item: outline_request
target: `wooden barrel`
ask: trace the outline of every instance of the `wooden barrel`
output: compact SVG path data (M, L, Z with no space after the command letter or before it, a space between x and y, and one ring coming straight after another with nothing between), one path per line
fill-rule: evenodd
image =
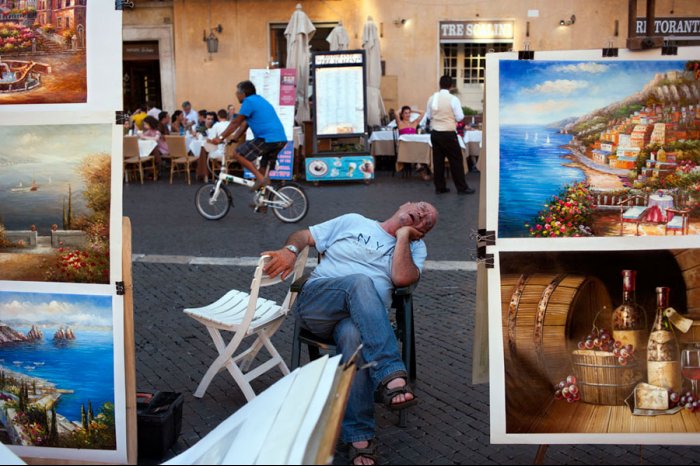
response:
M606 310L599 315L597 325L610 330L611 299L604 284L598 278L564 274L532 274L534 275L504 276L502 280L503 325L505 344L508 353L531 366L539 368L538 372L552 385L557 383L571 373L570 353L576 348L578 341L590 333L596 316L605 306Z
M599 314L596 324L599 328L610 328L610 318L612 311L612 303L605 285L595 277L566 274L531 274L527 275L502 275L501 280L502 320L504 341L507 417L507 429L510 434L524 431L543 407L553 399L553 386L573 373L570 357L578 342L592 330L595 318Z

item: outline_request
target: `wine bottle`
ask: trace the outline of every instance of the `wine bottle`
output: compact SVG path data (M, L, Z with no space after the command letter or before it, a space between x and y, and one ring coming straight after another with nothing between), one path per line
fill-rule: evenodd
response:
M667 388L680 394L682 386L679 345L670 322L664 311L669 308L669 300L670 288L659 286L656 290L657 298L657 308L656 317L649 338L647 350L647 362L648 380L651 385Z
M645 351L647 345L648 335L646 317L646 312L636 301L636 271L632 270L622 270L623 282L623 303L613 311L613 340L620 341L623 346L632 345L638 360L643 361L646 359Z

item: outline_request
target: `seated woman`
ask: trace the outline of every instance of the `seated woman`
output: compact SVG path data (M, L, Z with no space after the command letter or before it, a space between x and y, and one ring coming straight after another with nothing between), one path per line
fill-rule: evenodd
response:
M171 120L171 133L176 135L185 136L185 122L184 113L180 110L176 110L173 114Z
M412 108L408 106L403 106L396 121L399 134L399 136L407 134L417 134L417 129L425 113L418 111L419 116L411 121ZM431 178L428 167L422 164L416 164L416 171L421 174L424 181L430 181Z
M146 140L151 140L157 142L157 146L153 150L150 155L154 155L157 166L160 166L161 160L161 156L169 156L169 149L164 136L158 129L159 123L153 116L147 116L143 121L143 132L139 135L139 139Z

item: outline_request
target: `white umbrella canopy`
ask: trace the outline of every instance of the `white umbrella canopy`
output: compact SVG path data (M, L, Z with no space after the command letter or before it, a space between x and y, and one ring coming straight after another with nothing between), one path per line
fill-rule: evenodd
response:
M297 106L295 115L295 119L298 124L310 119L309 98L308 92L309 82L309 65L310 59L309 42L316 30L309 18L302 10L301 4L297 4L295 12L293 14L285 31L285 35L287 42L287 59L286 68L295 68L297 80L296 94L297 98Z
M326 39L330 46L330 51L339 51L348 50L350 40L347 32L343 25L341 20L334 28Z
M381 53L379 36L376 25L371 17L369 17L363 31L363 48L366 52L367 96L367 124L371 126L376 126L381 124L381 119L386 113L380 90L381 82Z

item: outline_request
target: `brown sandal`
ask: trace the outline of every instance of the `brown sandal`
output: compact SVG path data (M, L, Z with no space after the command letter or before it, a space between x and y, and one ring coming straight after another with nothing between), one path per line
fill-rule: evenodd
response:
M413 391L409 385L406 377L402 375L395 375L395 374L388 377L383 381L381 383L376 394L376 401L384 404L387 409L394 410L401 410L417 404L417 399ZM397 378L403 378L406 382L405 386L388 389L388 383ZM404 402L398 403L394 403L392 402L395 397L399 395L405 395L410 393L413 397L413 398Z
M348 444L348 456L350 460L350 464L355 464L355 460L359 457L363 457L371 460L375 465L378 462L377 457L378 444L375 438L368 440L368 446L364 448L357 448L351 443Z

